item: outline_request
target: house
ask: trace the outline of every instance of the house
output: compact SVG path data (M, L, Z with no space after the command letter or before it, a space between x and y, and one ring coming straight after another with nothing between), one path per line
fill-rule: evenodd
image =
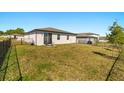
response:
M90 44L94 44L98 42L99 42L99 34L91 33L81 33L77 34L77 35L76 39L77 37L77 41L75 42L79 43Z
M43 28L35 29L29 32L28 31L24 37L24 41L26 42L29 42L35 45L42 45L57 44L65 44L76 43L76 34L62 30L50 27L46 27L48 28Z
M16 34L6 35L7 34L3 35L0 37L10 38L19 40L25 36L20 34Z
M99 42L104 43L108 42L108 40L106 36L100 36L99 38Z

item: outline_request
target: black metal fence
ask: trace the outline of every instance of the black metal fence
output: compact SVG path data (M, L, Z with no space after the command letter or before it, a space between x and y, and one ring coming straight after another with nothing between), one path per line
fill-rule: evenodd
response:
M28 42L25 41L25 39L22 38L19 40L14 39L13 42L15 45L33 45L33 42L27 40Z
M110 80L114 81L112 80L116 81L114 80L119 81L124 80L124 45L121 50L122 51L119 51L118 55L114 62L113 63L109 72L107 76L106 81L110 81Z
M5 81L8 77L9 70L11 69L11 66L14 66L17 71L16 73L15 71L15 75L13 79L10 78L9 80L16 80L21 81L22 80L22 76L19 62L17 53L16 46L17 45L19 44L20 46L20 42L15 42L17 41L9 39L7 40L0 41L0 81ZM14 60L11 62L10 60L13 56Z
M6 39L8 40L1 40L0 43L0 69L2 65L4 60L9 48L11 47L11 39Z

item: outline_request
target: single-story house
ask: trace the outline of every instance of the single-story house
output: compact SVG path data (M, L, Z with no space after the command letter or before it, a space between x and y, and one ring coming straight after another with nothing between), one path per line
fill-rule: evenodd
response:
M31 31L26 33L24 37L24 41L27 42L33 43L35 45L42 45L57 44L65 44L76 43L76 34L62 30L50 27L46 27L48 28L43 28L35 29Z
M77 35L76 39L77 37L77 41L75 42L79 43L90 44L94 44L98 42L99 42L99 34L91 33L81 33L77 34Z
M99 38L99 42L103 43L108 42L108 40L106 36L100 36Z
M18 39L20 40L20 39L24 37L24 35L18 34L13 34L9 35L6 34L1 36L2 37L15 39L19 40Z

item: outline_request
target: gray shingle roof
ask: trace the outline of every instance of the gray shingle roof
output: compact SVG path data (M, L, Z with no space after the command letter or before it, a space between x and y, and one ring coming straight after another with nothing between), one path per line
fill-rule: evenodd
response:
M93 33L87 32L89 33L80 33L77 35L98 35L100 34Z
M100 36L99 39L102 40L107 40L107 37L105 36Z
M54 28L50 27L46 27L48 28L41 28L35 29L29 32L32 32L39 31L46 32L59 33L74 34L75 35L77 34L66 31Z
M99 34L93 33L89 33L91 32L87 33L79 33L78 32L77 37L94 37L99 36ZM94 35L96 36L93 36Z

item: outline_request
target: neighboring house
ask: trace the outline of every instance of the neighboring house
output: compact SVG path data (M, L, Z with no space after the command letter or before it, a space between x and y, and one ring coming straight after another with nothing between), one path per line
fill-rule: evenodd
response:
M108 42L107 37L105 36L100 36L99 38L99 42L106 43L104 42Z
M7 38L11 38L13 36L9 35L1 35L1 37Z
M24 37L24 35L18 34L12 34L10 35L3 35L0 37L10 38L17 39L18 40L22 40L20 39Z
M99 42L99 34L91 33L80 33L78 34L77 35L77 43L91 44L95 44L95 43Z
M49 27L47 28L43 28L35 29L29 32L28 31L24 37L24 41L32 43L35 45L42 45L57 44L65 44L76 43L76 34L62 30L54 28Z

